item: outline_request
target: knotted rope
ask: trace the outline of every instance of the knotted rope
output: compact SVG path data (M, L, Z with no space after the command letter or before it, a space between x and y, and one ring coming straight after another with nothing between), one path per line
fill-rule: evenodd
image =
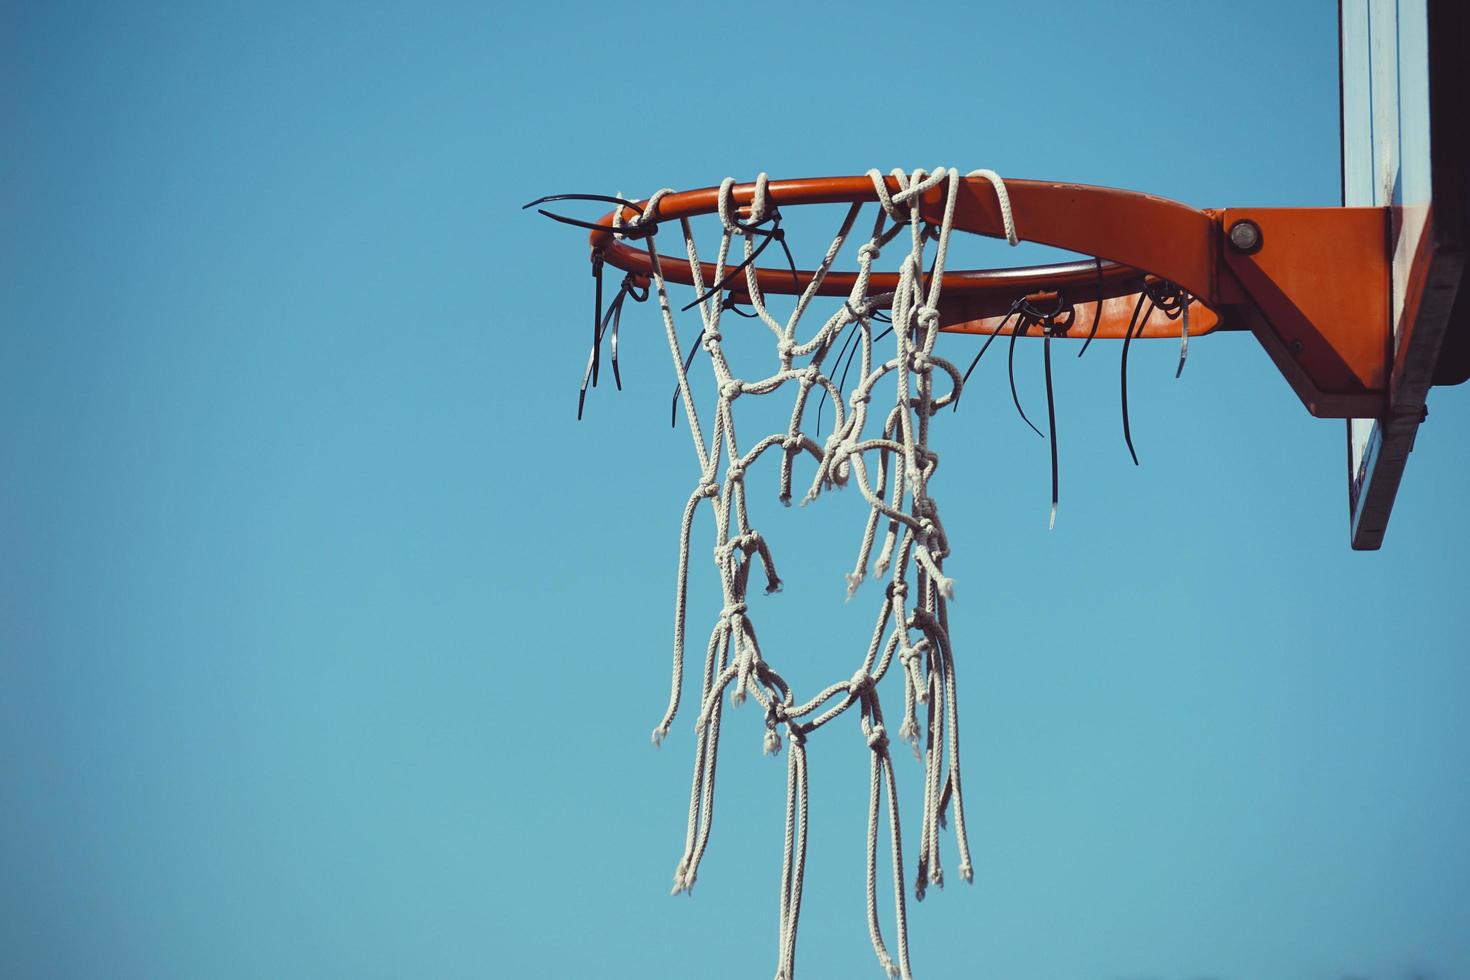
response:
M762 173L744 215L733 203L733 178L720 186L718 208L722 229L712 284L706 284L689 220L680 220L702 326L697 346L685 360L653 236L662 190L631 220L616 212L617 227L648 242L651 276L700 473L681 516L670 699L652 740L665 739L682 703L692 530L698 507L709 500L716 528L712 550L724 603L709 635L703 668L686 839L674 876L674 893L692 891L710 834L724 698L737 705L750 696L764 709L766 753L788 752L786 819L778 930L778 980L793 978L807 841L808 781L806 737L855 706L871 759L867 851L867 924L879 964L892 977L910 978L900 813L889 741L878 690L897 656L906 712L898 735L913 742L925 772L915 897L922 899L929 884L942 885L939 833L951 805L961 878L972 878L960 780L956 677L946 613L955 588L942 569L950 547L929 488L940 458L929 447L930 420L960 395L963 375L935 352L941 294L961 173L943 168L894 173L895 193L878 171L869 171L880 206L869 239L858 247L858 275L842 307L803 340L797 330L863 207L851 205L826 253L784 323L769 312L752 260L770 239L779 239L779 212ZM830 487L855 483L869 509L855 566L846 577L849 599L866 579L881 525L887 525L872 573L888 580L871 640L857 672L798 705L784 679L765 659L746 598L752 563L762 566L768 593L780 588L770 547L750 522L746 496L750 470L768 451L780 454L779 499L790 503L795 462L805 453L816 461L805 504ZM755 317L772 332L777 369L764 379L740 379L731 374L720 329L727 272L736 240L741 239L744 291ZM795 395L789 424L743 450L737 435L733 402L792 389ZM877 908L877 847L882 799L886 798L894 889L896 963L882 936ZM859 379L846 404L824 361L849 328L857 338ZM893 293L870 295L872 266L905 227L911 232ZM707 440L689 380L692 359L702 349L716 382ZM834 403L834 428L822 444L802 430L810 395L818 388ZM1005 184L995 173L981 170L968 175L988 180L997 195L1007 240L1018 241ZM894 399L871 432L870 417L877 384L892 375ZM925 222L917 202L936 188L944 195L944 214L937 228ZM873 313L891 309L891 354L880 357ZM936 391L935 374L948 375L948 390ZM931 270L926 273L926 244L935 241ZM916 706L927 708L921 725Z

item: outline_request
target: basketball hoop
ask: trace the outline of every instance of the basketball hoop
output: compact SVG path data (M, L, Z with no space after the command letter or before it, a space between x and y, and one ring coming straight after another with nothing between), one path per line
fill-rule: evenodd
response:
M806 847L807 737L853 708L870 755L867 857L868 926L876 957L890 976L910 977L900 811L879 685L895 673L905 701L897 736L912 743L925 769L914 897L942 884L941 831L951 813L959 875L972 880L961 779L955 659L949 640L948 607L955 586L943 569L951 548L931 488L939 460L929 438L939 410L957 404L969 374L935 351L942 331L985 335L977 360L997 338L1041 337L1047 378L1053 522L1057 503L1056 423L1051 381L1051 342L1067 337L1122 340L1123 437L1133 454L1127 411L1127 351L1136 338L1179 337L1182 372L1190 338L1226 328L1254 331L1311 412L1346 416L1381 409L1387 384L1380 324L1359 314L1385 303L1381 209L1264 209L1205 211L1139 193L940 169L853 177L737 183L679 193L664 189L641 202L597 195L558 195L527 204L582 200L613 204L613 209L592 222L542 210L543 215L589 229L596 309L582 396L599 375L603 339L611 337L614 380L620 385L616 337L626 298L657 300L700 473L681 519L670 699L653 739L662 742L682 705L692 528L699 507L709 500L716 525L713 551L724 602L707 641L696 724L695 759L685 845L674 875L674 892L692 890L709 838L724 699L755 699L764 714L766 752L788 748L787 804L778 937L778 978L793 976ZM799 461L810 456L813 468L803 504L836 487L855 486L868 509L856 561L846 580L849 599L871 574L884 580L874 631L856 671L801 702L761 650L747 598L749 576L758 565L769 593L780 589L772 548L750 520L747 472L770 454L778 460L778 497L792 500ZM955 232L1037 242L1093 257L1083 261L997 270L950 270L947 255ZM783 207L842 204L848 208L820 263L798 269L781 226ZM729 311L759 321L771 334L775 368L761 379L738 378L725 355L724 315ZM736 400L792 393L789 424L747 445L736 436ZM887 811L897 952L890 952L877 916L877 854L881 816ZM698 412L688 373L702 349L714 378L716 397L705 417ZM700 258L690 220L718 215L722 234L713 260ZM806 426L812 396L833 406L833 429L820 443ZM675 316L696 309L701 335L685 354ZM814 330L798 332L823 296L841 302ZM604 307L602 278L607 266L625 273L615 298ZM767 295L795 296L793 312L781 320L767 306ZM844 359L858 366L854 387L833 378ZM856 237L856 269L837 269L837 258ZM854 233L864 206L878 205L870 232ZM899 240L897 269L880 270L877 260ZM682 306L670 297L671 284L692 287L694 300ZM676 228L683 254L658 251Z

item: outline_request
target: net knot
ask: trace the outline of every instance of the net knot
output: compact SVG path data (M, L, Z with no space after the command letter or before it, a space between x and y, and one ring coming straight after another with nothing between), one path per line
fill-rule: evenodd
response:
M868 262L870 263L877 260L881 254L881 248L872 242L868 242L859 247L857 255L860 261Z
M801 373L802 379L809 384L815 384L821 376L820 368L817 365L813 364L807 366Z
M716 330L706 330L701 340L701 344L707 351L712 353L715 350L722 339L722 335Z
M781 739L777 729L779 725L785 723L792 735L793 741L799 737L795 727L791 725L787 710L787 705L776 698L772 698L766 708L766 729L763 748L765 754L775 754L779 752L781 747Z
M851 678L848 685L848 693L854 697L862 697L873 689L875 681L872 675L864 668L860 667Z
M715 548L715 560L717 565L723 565L730 557L733 552L737 550L750 554L758 550L763 541L762 536L757 531L751 530L735 536Z
M885 728L881 723L877 723L866 734L867 743L871 749L881 752L887 748L889 743Z
M891 600L896 598L901 601L906 597L908 591L906 582L902 580L891 581L886 588L886 595Z
M656 192L649 200L641 213L636 213L631 217L626 219L622 217L622 207L615 209L613 213L613 225L614 229L625 228L630 231L635 231L646 225L655 230L657 226L656 213L661 199L671 192L667 187Z
M925 305L918 308L915 315L918 322L926 331L933 329L938 325L939 313L934 307Z
M799 435L788 435L782 439L781 444L782 448L790 452L798 450L803 446L803 438Z
M720 617L724 620L733 621L738 618L744 616L747 611L747 604L741 600L724 607L721 611Z
M917 374L924 374L932 371L932 362L929 356L923 350L916 350L911 353L909 358L910 364L910 369Z
M744 474L744 467L738 463L731 463L727 468L725 472L726 480L730 482L742 482Z
M934 557L942 557L947 554L946 537L936 518L928 515L919 517L918 526L918 535L920 544Z
M794 341L783 337L778 343L777 348L778 357L784 362L789 362L794 355L797 345Z
M743 392L744 388L743 382L738 379L731 379L720 385L720 397L727 401L732 401L739 397Z
M857 409L860 405L869 403L871 399L869 394L864 389L855 389L849 399L850 404L853 409Z
M872 169L867 172L867 176L872 180L876 195L881 207L890 219L899 224L904 224L908 222L910 213L908 208L894 200L887 187L886 181L880 171ZM901 187L904 179L899 174Z
M713 480L700 483L697 489L697 494L702 497L714 498L718 496L720 487L718 482Z
M917 665L921 657L921 650L919 646L904 644L901 649L899 655L901 663L907 667Z

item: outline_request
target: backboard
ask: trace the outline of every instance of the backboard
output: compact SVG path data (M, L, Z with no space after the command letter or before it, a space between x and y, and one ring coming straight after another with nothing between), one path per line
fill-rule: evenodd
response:
M1470 376L1470 291L1459 288L1464 274L1470 158L1467 147L1470 94L1466 71L1467 17L1464 0L1339 0L1343 205L1390 207L1387 249L1391 252L1389 330L1391 376L1388 401L1382 418L1347 421L1351 544L1356 549L1379 549L1417 429L1427 416L1426 396L1432 384L1456 384Z

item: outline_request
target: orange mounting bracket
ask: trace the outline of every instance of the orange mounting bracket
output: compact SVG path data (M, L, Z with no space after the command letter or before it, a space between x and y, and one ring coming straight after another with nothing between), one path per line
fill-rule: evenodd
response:
M1256 208L1200 210L1153 195L1085 185L1023 180L1005 180L1019 238L1097 257L1093 260L1025 268L946 272L939 314L943 330L975 333L1010 332L1001 322L1017 297L1042 290L1060 292L1078 309L1078 330L1102 338L1123 338L1145 276L1153 275L1189 292L1192 335L1218 330L1251 330L1312 415L1323 417L1380 417L1387 407L1390 370L1388 213L1386 208ZM870 177L769 181L766 192L776 206L878 200ZM995 238L1005 234L998 199L987 179L963 179L953 218L956 229ZM610 264L644 278L651 273L651 243L614 237L611 211L591 234L591 248ZM658 222L717 211L718 187L663 196L650 219ZM770 267L754 270L761 290L787 294L811 281L813 273ZM944 214L946 189L942 183L922 195L919 206L923 220L938 226ZM687 258L661 255L661 270L670 281L693 282ZM847 295L856 274L834 270L825 277L818 294ZM1160 317L1135 337L1179 336L1180 322ZM872 293L892 290L898 277L891 273L871 276ZM749 205L756 185L744 184L732 188L736 205ZM737 300L746 294L742 276L726 285ZM704 282L715 282L714 266L704 263ZM888 177L889 192L900 191L896 178ZM625 222L634 213L622 207Z

